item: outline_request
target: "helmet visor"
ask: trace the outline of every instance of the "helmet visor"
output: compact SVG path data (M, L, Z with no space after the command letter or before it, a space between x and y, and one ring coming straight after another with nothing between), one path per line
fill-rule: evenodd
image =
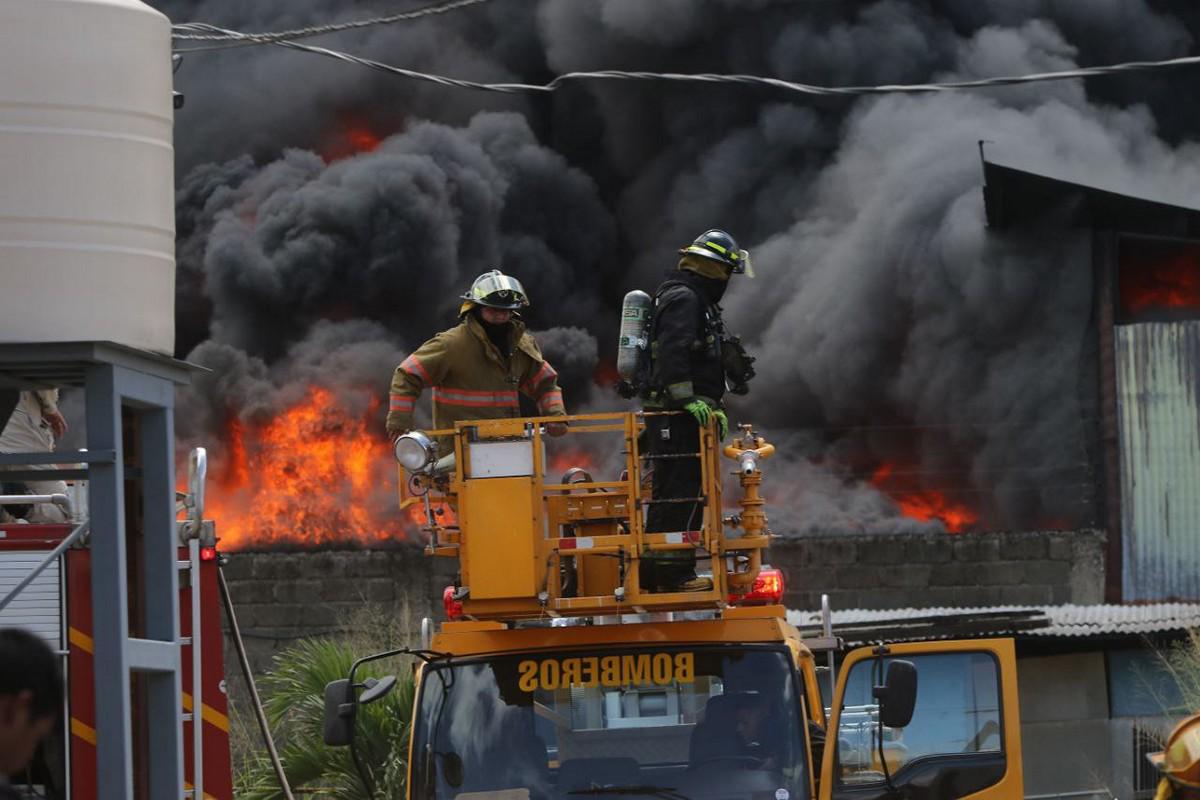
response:
M738 251L739 258L736 261L732 271L735 274L745 274L748 278L753 279L755 275L750 254L748 250L742 249Z
M470 299L479 304L498 308L517 309L528 305L528 300L522 285L517 279L500 273L496 273L483 276L472 286Z

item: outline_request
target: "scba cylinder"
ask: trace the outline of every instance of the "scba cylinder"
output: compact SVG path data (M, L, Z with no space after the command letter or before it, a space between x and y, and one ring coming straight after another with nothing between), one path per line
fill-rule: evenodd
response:
M625 295L622 305L622 317L619 334L619 342L617 356L617 370L621 379L627 382L633 382L640 355L647 345L647 328L653 299L645 292L640 290L632 290Z

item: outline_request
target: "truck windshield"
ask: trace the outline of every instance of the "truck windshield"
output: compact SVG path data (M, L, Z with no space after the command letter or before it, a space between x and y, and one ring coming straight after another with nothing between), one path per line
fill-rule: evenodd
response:
M579 798L606 794L666 798L767 798L803 800L808 797L807 760L799 686L786 651L769 647L699 647L615 649L504 656L429 666L422 681L413 739L411 798L450 800Z

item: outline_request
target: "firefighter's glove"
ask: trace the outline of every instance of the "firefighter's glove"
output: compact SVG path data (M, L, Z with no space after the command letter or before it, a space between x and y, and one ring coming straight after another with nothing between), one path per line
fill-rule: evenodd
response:
M713 410L709 404L704 401L699 399L695 399L685 404L684 409L694 417L700 426L707 426L712 416Z
M718 429L719 439L721 442L728 436L729 424L728 418L724 410L718 409L713 411L712 417L716 420Z

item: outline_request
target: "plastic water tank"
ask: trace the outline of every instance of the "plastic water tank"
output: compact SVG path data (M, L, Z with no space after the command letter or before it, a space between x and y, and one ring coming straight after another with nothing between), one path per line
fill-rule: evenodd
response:
M169 355L174 345L174 246L173 125L170 22L164 15L135 0L1 0L0 5L0 342L111 341Z

